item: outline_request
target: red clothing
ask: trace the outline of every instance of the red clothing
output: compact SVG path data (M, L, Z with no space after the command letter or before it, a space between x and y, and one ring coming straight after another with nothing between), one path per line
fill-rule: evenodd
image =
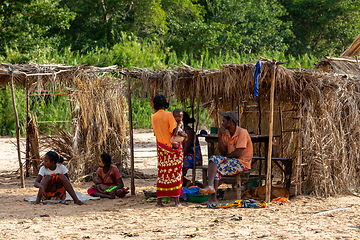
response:
M165 111L162 108L155 113L151 116L151 122L157 142L158 142L170 147L172 146L171 141L170 142L173 132L173 130L177 127L177 123L172 113Z
M115 165L111 165L109 170L106 174L104 173L103 168L99 167L97 170L97 175L101 177L103 181L103 183L108 184L116 184L116 180L121 178L121 176L118 169Z
M248 169L251 169L251 162L253 155L253 147L251 139L249 134L247 130L239 127L237 126L234 134L231 138L229 131L225 131L227 132L222 136L222 139L224 143L227 147L227 154L229 154L235 150L236 148L240 148L243 149L242 155L237 159Z

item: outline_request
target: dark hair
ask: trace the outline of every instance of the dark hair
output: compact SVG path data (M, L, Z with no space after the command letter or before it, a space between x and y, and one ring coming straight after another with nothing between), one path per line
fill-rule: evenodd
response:
M182 109L174 109L173 112L173 114L178 113L184 113Z
M47 156L50 160L50 162L58 163L62 163L64 162L64 158L60 156L55 152L54 151L50 151L46 153L45 156Z
M104 153L100 156L102 160L102 162L103 162L105 166L110 166L111 164L111 157L108 153Z
M165 96L161 94L157 94L154 98L153 101L153 105L155 110L164 109L168 108L169 107L169 103L166 100Z
M195 119L194 118L190 118L189 114L187 112L183 112L183 122L185 126L189 124L190 123L194 123L195 121Z

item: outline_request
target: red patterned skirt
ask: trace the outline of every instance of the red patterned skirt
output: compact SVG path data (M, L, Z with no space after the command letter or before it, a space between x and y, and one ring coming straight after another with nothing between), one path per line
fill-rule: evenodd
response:
M176 198L180 196L182 189L182 175L183 155L183 151L182 146L179 142L178 149L174 149L158 142L157 144L158 166L157 191L157 198L164 198L169 197Z

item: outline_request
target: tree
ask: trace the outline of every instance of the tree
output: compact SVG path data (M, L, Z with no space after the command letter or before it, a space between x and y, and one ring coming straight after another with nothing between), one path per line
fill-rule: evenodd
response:
M269 50L280 51L287 49L284 39L291 36L290 24L279 19L286 14L286 10L275 0L269 0L265 1L257 0L242 0L238 1L234 0L203 0L199 2L204 8L205 12L203 21L185 23L171 22L173 36L170 40L173 45L177 46L178 54L180 50L195 53L201 53L207 49L213 54L219 54L220 52L243 53L258 53Z
M291 1L285 0L280 0L290 14L282 17L283 21L292 21L292 30L295 35L286 41L289 45L289 54L296 55L308 53L319 55L324 55L332 53L340 55L351 43L359 33L360 27L359 16L360 4L360 0L295 0Z
M22 52L26 52L36 46L45 46L49 44L59 43L62 31L70 26L69 21L74 18L74 14L70 12L68 8L59 6L59 2L54 0L21 0L17 1L1 1L0 6L0 54L4 56L6 47L15 48Z

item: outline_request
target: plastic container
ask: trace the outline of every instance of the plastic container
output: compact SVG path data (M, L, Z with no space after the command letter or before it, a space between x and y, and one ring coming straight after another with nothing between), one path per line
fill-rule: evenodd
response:
M143 190L143 192L146 198L147 197L155 197L156 198L157 197L156 192L157 191L149 191Z
M209 197L208 193L207 195L199 194L187 194L187 200L186 200L187 202L198 203L202 203L207 201Z

